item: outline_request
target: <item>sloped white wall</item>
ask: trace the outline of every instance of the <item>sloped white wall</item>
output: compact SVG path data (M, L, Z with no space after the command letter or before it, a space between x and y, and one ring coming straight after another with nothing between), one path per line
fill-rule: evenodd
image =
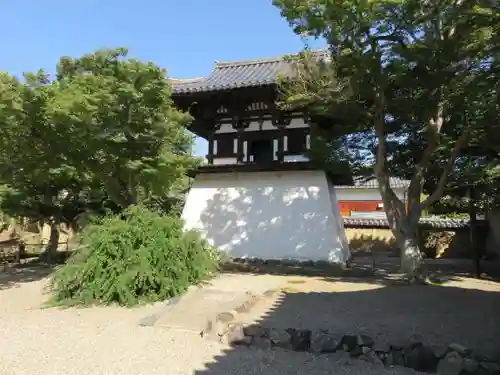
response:
M334 192L323 171L286 171L282 172L255 172L198 174L190 191L182 215L185 222L185 229L199 229L211 244L228 253L233 257L253 257L269 259L326 260L333 262L344 263L350 256L348 245Z

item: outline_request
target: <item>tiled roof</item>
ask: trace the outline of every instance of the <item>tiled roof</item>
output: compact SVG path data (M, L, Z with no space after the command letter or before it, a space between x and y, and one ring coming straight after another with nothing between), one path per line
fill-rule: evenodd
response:
M376 178L372 178L368 179L364 178L355 178L354 185L338 185L334 187L337 189L352 189L357 188L372 189L376 189L380 186ZM405 188L409 187L410 181L402 179L395 177L390 177L390 186L393 188Z
M184 79L170 79L173 89L173 94L185 94L195 92L205 92L225 90L246 87L250 87L268 85L276 83L279 75L286 77L292 77L294 69L292 63L282 57L244 61L222 62L216 62L215 68L206 78ZM312 53L319 58L326 57L325 51L316 51Z
M468 220L451 219L433 218L420 218L419 224L424 227L435 229L451 229L466 228L469 224ZM389 226L387 219L373 218L365 218L343 217L344 227L365 227L388 228Z

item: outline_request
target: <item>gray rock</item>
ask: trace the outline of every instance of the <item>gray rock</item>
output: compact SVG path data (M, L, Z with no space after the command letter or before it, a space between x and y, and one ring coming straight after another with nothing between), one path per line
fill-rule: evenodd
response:
M374 343L375 343L373 339L371 337L362 334L357 336L357 345L361 346L372 347L373 347Z
M468 356L472 353L470 349L460 344L454 343L453 343L449 345L449 349L459 353L460 355L464 356Z
M439 361L437 368L437 373L441 375L460 375L462 371L464 359L459 353L455 351L450 351L444 358Z
M220 336L220 342L230 345L245 345L249 342L245 335L243 329L243 325L239 323L233 323L228 326L228 328L226 332Z
M356 346L355 348L348 352L352 358L357 358L361 356L364 352L363 351L364 348L360 346Z
M436 345L432 345L430 346L437 358L440 359L444 358L451 350L448 346Z
M375 352L382 353L389 353L391 349L390 345L388 343L379 341L377 343L376 341L372 347L372 348Z
M311 343L311 351L317 353L332 353L336 351L339 345L339 343L335 336L327 331L321 330L316 331L312 334Z
M272 346L275 347L286 349L292 349L292 344L291 342L292 338L290 334L284 330L278 329L271 329L269 332L269 340Z
M234 320L235 316L230 312L221 312L216 315L216 319L215 320L219 322L227 323L233 320Z
M290 334L291 338L290 342L293 350L298 351L309 351L311 346L311 340L312 332L309 330L299 330L290 328L285 331Z
M206 338L214 340L219 340L221 336L227 332L229 324L229 320L225 321L219 318L224 316L219 314L216 318L212 319L208 319L204 328L200 334L203 338Z
M246 336L259 337L268 337L269 335L269 329L260 325L249 325L251 326L246 326L243 328Z
M340 346L344 351L348 352L352 351L358 347L358 340L357 336L351 335L343 335L340 342Z
M391 349L391 350L387 355L386 362L384 363L388 366L403 366L405 365L405 361L404 357L403 350L397 349Z
M476 360L472 358L464 358L463 363L463 370L469 373L474 373L478 370L479 366L479 362Z
M486 373L489 375L500 375L500 364L493 362L489 361L479 362L479 368L482 369L483 369L488 372Z
M371 349L367 348L364 353L360 356L359 355L359 359L370 363L382 366L384 366L384 363L380 357L376 352Z
M405 362L405 366L414 369L418 371L427 372L433 372L436 368L439 360L434 353L432 349L419 343L414 343L404 351Z
M271 343L269 339L268 338L260 337L253 337L252 342L252 346L253 346L260 349L267 350L271 349Z

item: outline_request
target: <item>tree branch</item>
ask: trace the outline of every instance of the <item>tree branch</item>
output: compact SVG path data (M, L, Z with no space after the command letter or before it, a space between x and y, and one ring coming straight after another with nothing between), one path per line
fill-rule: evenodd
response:
M467 141L468 135L468 129L464 131L455 144L454 148L448 159L447 163L440 178L437 186L433 193L425 200L420 204L420 208L424 209L428 207L435 202L440 199L444 192L448 176L452 169L455 161L460 151L465 145Z

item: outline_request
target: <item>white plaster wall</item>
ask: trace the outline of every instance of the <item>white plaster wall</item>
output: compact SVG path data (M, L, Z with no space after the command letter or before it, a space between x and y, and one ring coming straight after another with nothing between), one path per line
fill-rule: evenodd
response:
M334 192L322 171L285 171L283 172L254 172L199 174L189 192L182 216L185 221L185 229L199 229L211 244L228 253L233 257L254 257L270 259L325 260L343 263L350 257L348 245Z
M372 189L350 188L344 189L340 188L336 188L335 191L336 191L337 199L340 201L378 201L382 200L380 193L378 189ZM401 200L405 199L405 189L394 189L395 193Z

